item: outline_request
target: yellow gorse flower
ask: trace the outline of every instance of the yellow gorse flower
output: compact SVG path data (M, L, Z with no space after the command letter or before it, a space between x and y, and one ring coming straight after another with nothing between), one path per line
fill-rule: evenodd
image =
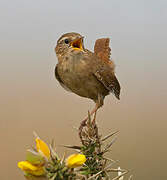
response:
M86 159L85 155L81 154L73 154L69 156L66 160L66 165L71 168L75 168L81 166L85 163Z
M37 150L40 154L48 159L49 159L50 155L50 150L46 143L43 141L38 137L35 139L36 143L36 148Z
M26 161L22 161L18 162L18 166L21 170L25 172L25 174L36 176L46 175L45 174L44 167L45 161L49 159L50 157L50 150L46 143L43 141L36 135L36 140L35 138L36 144L36 151L34 150L27 150L26 159Z
M30 162L26 161L22 161L18 162L18 167L26 173L29 174L36 176L41 176L45 174L45 172L43 166L36 166L31 164Z

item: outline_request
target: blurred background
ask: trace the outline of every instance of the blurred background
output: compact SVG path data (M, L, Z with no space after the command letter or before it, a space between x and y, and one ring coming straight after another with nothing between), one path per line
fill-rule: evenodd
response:
M57 152L61 155L66 150L60 146L63 144L78 144L77 132L74 127L78 127L82 119L87 115L87 111L93 108L94 104L91 100L85 99L65 91L56 80L54 76L54 70L57 60L54 50L57 39L64 33L73 31L81 33L85 38L85 47L92 50L96 39L104 37L111 37L112 55L116 65L116 74L122 87L121 94L121 100L119 101L112 95L106 97L104 106L98 111L97 119L101 134L105 135L109 132L119 130L119 134L116 143L112 146L112 150L109 156L114 159L119 161L117 165L130 171L129 175L133 174L135 180L149 180L166 179L167 147L166 139L167 135L167 56L166 52L167 48L167 1L163 0L156 1L146 0L142 0L138 1L130 0L123 1L119 0L108 0L104 1L96 0L90 0L79 1L73 0L67 1L45 0L17 0L13 1L5 0L0 0L0 83L0 117L1 121L0 132L1 141L0 142L1 151L0 156L1 161L0 166L0 179L7 180L12 179L23 180L23 174L17 167L17 162L25 159L25 152L34 142L33 131L36 131L39 136L48 143L54 138L57 146Z

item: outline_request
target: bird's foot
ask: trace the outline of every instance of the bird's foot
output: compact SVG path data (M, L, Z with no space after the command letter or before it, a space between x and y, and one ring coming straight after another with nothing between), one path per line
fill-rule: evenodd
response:
M80 125L79 130L79 136L81 140L82 144L84 144L83 136L84 130L83 131L84 127L90 128L88 127L95 127L96 125L96 112L95 112L93 120L91 120L91 116L92 114L88 112L88 117L83 120Z
M86 126L86 123L89 117L88 117L82 121L79 128L79 136L82 142L83 142L82 135L83 128Z

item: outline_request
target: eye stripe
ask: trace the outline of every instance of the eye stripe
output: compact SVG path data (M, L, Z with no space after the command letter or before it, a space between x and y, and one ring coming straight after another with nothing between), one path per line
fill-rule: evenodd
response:
M68 38L69 37L63 37L58 41L61 42Z

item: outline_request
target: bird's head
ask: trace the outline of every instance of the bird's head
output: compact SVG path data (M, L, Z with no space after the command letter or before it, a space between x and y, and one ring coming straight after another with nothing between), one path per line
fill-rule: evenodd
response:
M62 56L69 52L74 51L84 51L83 38L84 37L79 34L74 32L70 33L67 33L63 35L58 39L57 44L55 49L57 57Z

